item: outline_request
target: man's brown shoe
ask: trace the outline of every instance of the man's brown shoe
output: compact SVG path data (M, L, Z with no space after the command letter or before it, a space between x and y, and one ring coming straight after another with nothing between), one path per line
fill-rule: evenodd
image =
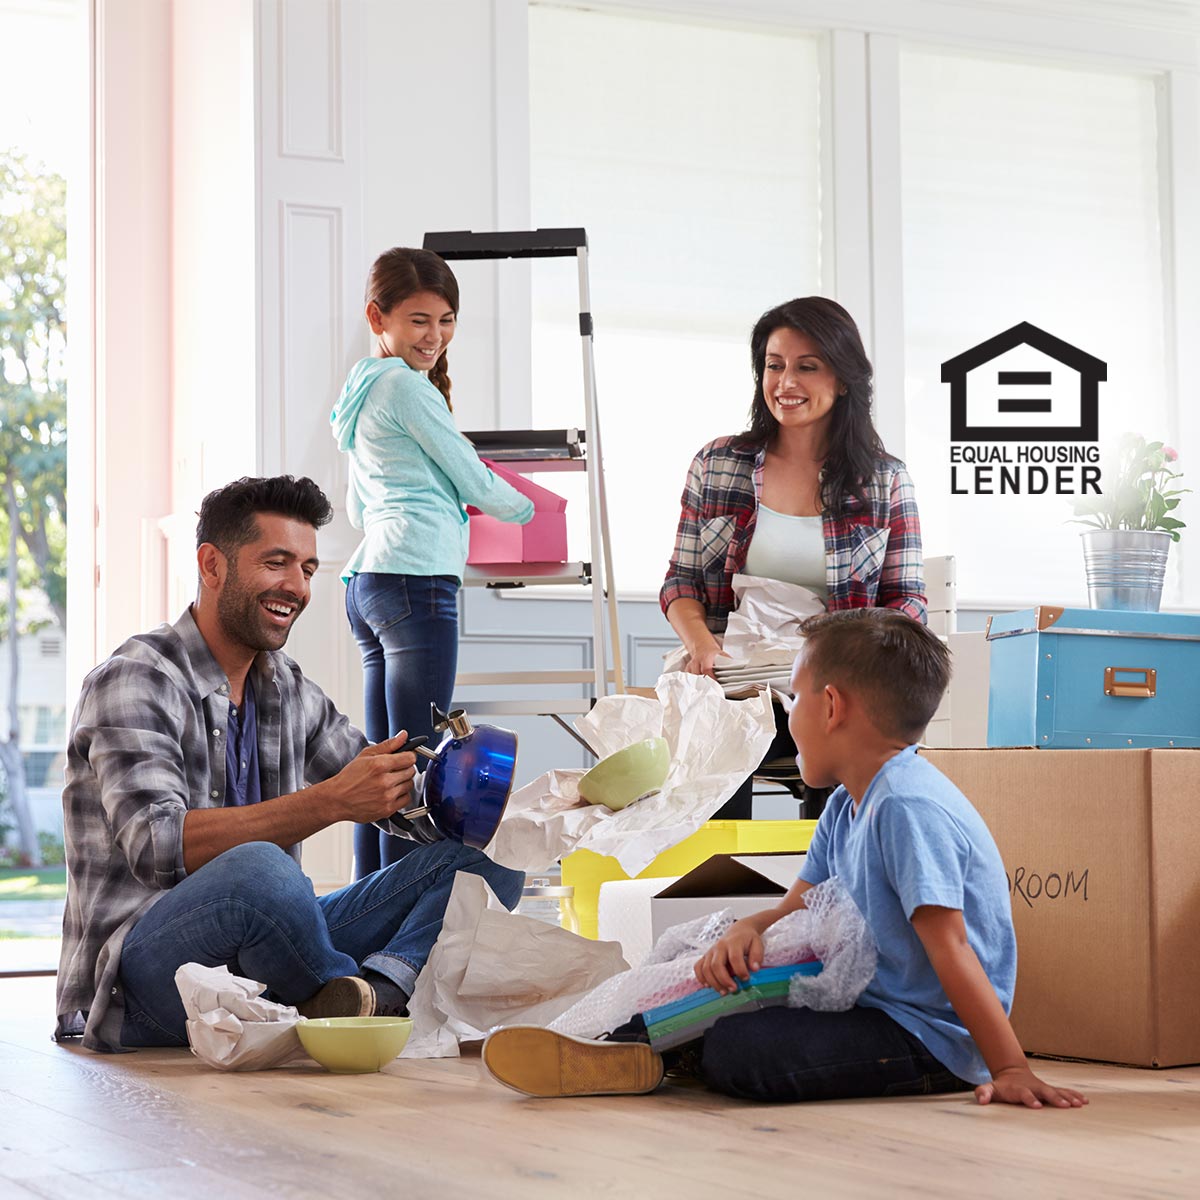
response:
M596 1041L558 1033L538 1026L519 1025L495 1030L483 1044L483 1061L494 1078L509 1087L530 1096L545 1097L648 1093L658 1087L664 1075L663 1059L645 1043Z
M299 1014L309 1019L318 1018L371 1016L375 1014L376 1001L375 992L366 980L357 976L342 976L330 980L308 999L296 1006Z

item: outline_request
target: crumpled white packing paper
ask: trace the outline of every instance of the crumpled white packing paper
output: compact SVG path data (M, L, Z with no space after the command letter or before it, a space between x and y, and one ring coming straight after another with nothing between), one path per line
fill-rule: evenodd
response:
M538 920L507 911L481 877L461 871L456 876L440 935L419 977L408 1007L415 1025L401 1058L457 1057L459 1041L480 1039L493 1027L520 1023L547 1024L588 992L628 967L616 942L595 942Z
M662 675L656 686L657 699L627 695L605 696L575 726L601 758L641 739L663 736L671 753L671 768L662 790L618 812L582 801L577 792L584 769L550 771L513 794L503 821L487 852L497 863L529 872L546 871L563 855L580 848L616 858L627 875L636 876L659 854L697 830L759 765L776 735L770 692L764 690L746 701L727 700L720 685L706 677L676 672Z
M279 1067L298 1060L308 1060L294 1027L302 1019L295 1008L262 999L265 984L233 975L227 967L209 967L196 963L185 963L176 971L175 979L187 1016L187 1033L193 1054L209 1065L220 1070L249 1070Z
M815 593L803 586L773 579L735 574L730 582L736 599L736 608L729 618L725 633L718 639L729 658L718 658L716 666L727 668L767 666L785 663L789 667L805 641L798 628L807 617L826 611L826 606ZM664 672L682 671L688 659L686 648L680 647L664 656Z
M814 592L800 585L772 579L736 574L730 582L736 598L736 610L730 615L723 641L723 648L732 658L747 665L793 659L804 643L798 628L806 618L826 611L826 606Z

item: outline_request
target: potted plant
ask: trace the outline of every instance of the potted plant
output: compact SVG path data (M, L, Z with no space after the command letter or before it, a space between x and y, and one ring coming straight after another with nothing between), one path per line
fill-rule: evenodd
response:
M1185 523L1173 515L1186 489L1175 484L1183 476L1172 469L1178 457L1177 451L1160 441L1148 442L1138 434L1123 434L1110 461L1105 464L1102 474L1103 495L1080 497L1075 503L1076 520L1091 527L1082 534L1090 603L1093 608L1158 611L1170 544L1178 540Z

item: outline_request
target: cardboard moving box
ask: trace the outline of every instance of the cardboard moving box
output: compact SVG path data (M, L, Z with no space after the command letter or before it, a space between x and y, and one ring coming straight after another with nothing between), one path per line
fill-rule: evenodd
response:
M963 791L985 819L998 845L1008 875L1018 947L1018 973L1011 1022L1026 1052L1158 1067L1200 1063L1200 750L1063 750L999 749L926 750L922 753Z

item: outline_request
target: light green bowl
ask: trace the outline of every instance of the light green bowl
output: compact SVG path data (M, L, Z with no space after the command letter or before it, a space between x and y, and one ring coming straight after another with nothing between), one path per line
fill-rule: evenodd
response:
M601 760L579 780L578 789L580 796L590 803L602 805L617 812L647 794L661 788L669 772L670 760L668 745L664 738L658 736L635 743Z
M333 1073L364 1073L375 1072L396 1058L407 1042L413 1025L412 1018L386 1017L339 1017L302 1020L295 1027L306 1053Z

